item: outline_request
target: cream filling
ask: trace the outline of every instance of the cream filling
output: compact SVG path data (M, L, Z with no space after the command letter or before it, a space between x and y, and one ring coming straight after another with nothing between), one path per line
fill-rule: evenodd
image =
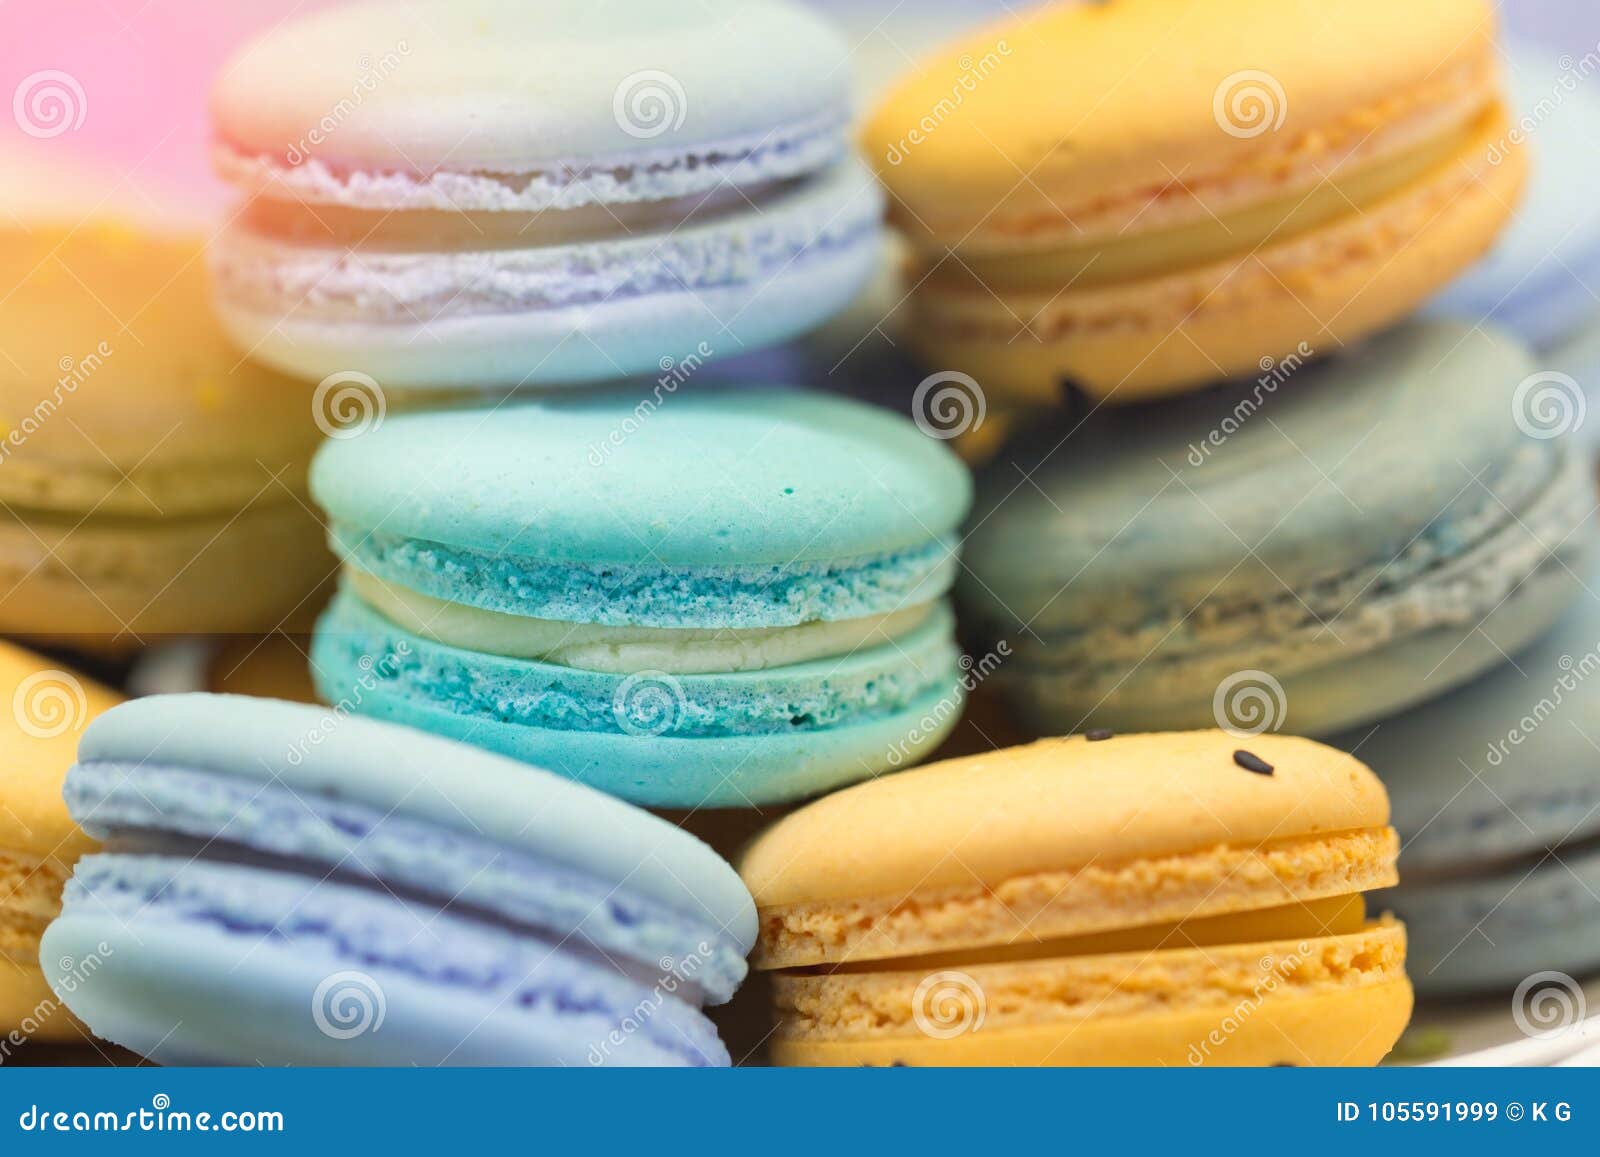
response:
M442 601L349 566L345 568L346 583L363 601L399 627L433 641L466 650L621 675L646 670L677 674L704 674L761 670L850 653L860 648L881 645L916 629L932 611L933 603L922 603L885 614L834 622L814 621L790 627L745 629L608 626L532 618Z

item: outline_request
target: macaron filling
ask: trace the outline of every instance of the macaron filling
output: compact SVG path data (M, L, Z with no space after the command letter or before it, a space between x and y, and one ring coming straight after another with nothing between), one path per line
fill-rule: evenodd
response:
M382 321L414 325L426 319L601 305L624 299L744 287L799 271L834 255L854 255L880 231L882 199L862 164L851 160L810 181L770 186L758 203L741 198L709 205L679 203L679 218L656 229L634 228L586 212L578 220L533 223L521 214L485 234L458 218L459 245L389 242L379 235L357 241L308 242L276 214L242 220L221 237L212 262L219 290L230 308L263 311L282 308L286 301L325 320ZM393 228L412 234L405 221Z
M335 519L329 531L333 548L355 568L395 586L440 600L523 617L621 627L758 629L795 626L814 621L850 621L888 614L939 598L953 582L957 564L955 540L943 536L903 550L850 559L747 565L677 567L556 561L469 548L359 528Z
M347 567L344 582L361 600L397 626L429 640L460 649L624 675L647 670L678 674L715 673L761 670L844 654L887 643L916 629L933 610L933 603L921 603L888 613L835 622L814 621L790 627L760 628L672 628L595 625L513 615L436 599Z
M117 852L181 853L204 864L240 856L280 871L373 889L517 933L590 951L641 984L670 984L675 998L693 1005L725 1002L743 980L747 969L740 947L706 912L680 912L656 900L526 851L354 800L321 795L208 771L145 763L89 762L74 766L65 786L69 807L95 826Z
M141 931L127 951L136 956L169 935L179 945L194 936L211 950L288 955L333 973L340 966L359 971L382 989L389 981L389 1016L407 993L395 981L477 999L483 1020L458 1026L463 1042L492 1017L524 1022L531 1048L555 1047L541 1029L563 1023L587 1025L591 1047L600 1047L624 1022L631 1025L619 1055L643 1064L727 1065L728 1057L710 1022L672 995L657 993L550 940L331 880L231 864L158 856L99 854L81 860L64 896L63 935L83 922L110 920ZM584 1063L590 1049L577 1046L567 1063Z

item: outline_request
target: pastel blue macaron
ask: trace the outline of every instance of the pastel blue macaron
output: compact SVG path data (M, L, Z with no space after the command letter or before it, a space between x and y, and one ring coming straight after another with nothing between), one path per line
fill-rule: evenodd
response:
M964 685L945 596L956 574L956 533L970 503L969 475L947 448L892 412L801 390L685 390L659 401L625 393L496 409L396 416L358 437L327 443L313 466L313 494L329 516L331 542L347 563L341 592L317 626L313 672L329 701L457 738L555 770L635 802L665 808L742 807L798 799L914 762L954 726Z
M726 1001L741 981L757 926L752 901L733 870L699 841L664 821L555 775L425 734L316 707L246 697L187 694L138 699L103 715L86 729L64 792L74 820L115 849L82 858L65 890L62 912L45 932L43 958L59 997L97 1034L162 1063L304 1065L726 1065L730 1059L699 1006Z
M1549 403L1527 352L1509 336L1447 323L1417 323L1325 361L1276 364L1255 381L1230 384L1155 407L1103 409L1018 438L986 469L964 559L970 574L961 591L980 635L1009 641L1013 656L994 677L1030 726L1045 734L1095 726L1135 732L1221 726L1321 736L1441 694L1542 634L1582 589L1576 578L1596 551L1594 480L1568 440L1537 421Z
M312 379L362 372L389 388L560 386L659 373L661 364L720 357L775 344L818 325L844 308L868 281L883 255L883 194L851 150L848 46L825 22L802 6L771 0L540 0L369 0L288 19L240 52L222 71L212 100L217 167L241 194L242 207L210 248L219 316L244 350L268 364Z
M1404 917L1410 942L1408 972L1421 993L1459 993L1512 988L1533 974L1553 971L1581 977L1600 967L1600 724L1600 573L1585 574L1588 590L1543 640L1449 696L1338 738L1339 745L1355 750L1386 782L1402 844L1400 886L1374 899Z
M1509 227L1489 255L1434 300L1424 312L1473 324L1488 320L1515 333L1534 349L1541 370L1564 374L1583 385L1588 409L1600 405L1600 214L1595 211L1593 190L1600 179L1600 157L1593 127L1600 122L1600 97L1568 56L1563 64L1551 50L1513 41L1505 56L1518 117L1508 138L1496 144L1495 149L1527 148L1533 159L1529 188ZM1591 451L1600 447L1599 414L1574 428Z

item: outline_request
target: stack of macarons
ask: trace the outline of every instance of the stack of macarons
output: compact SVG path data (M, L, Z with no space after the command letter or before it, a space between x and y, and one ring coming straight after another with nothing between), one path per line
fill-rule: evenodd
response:
M157 1061L189 1064L726 1065L730 1059L700 1006L725 1002L741 982L755 931L754 908L735 871L697 840L667 822L555 775L411 730L296 703L192 693L139 699L108 712L86 730L64 789L73 817L109 847L79 860L41 948L57 992L95 1033ZM96 955L92 976L76 984L65 962Z
M800 799L915 762L928 755L959 718L964 687L946 594L957 572L956 533L971 500L967 471L944 446L889 412L816 392L749 389L685 392L648 411L622 393L470 411L391 416L380 428L324 446L313 468L313 489L346 567L341 592L318 625L311 657L322 695L343 708L421 727L528 761L638 803L667 809L745 808Z
M213 98L217 166L244 199L236 219L212 250L220 316L242 346L267 363L315 380L336 372L365 372L386 388L558 385L657 373L664 359L710 358L764 346L803 332L842 309L870 278L881 253L882 194L850 149L847 46L826 24L799 6L765 0L710 0L665 6L648 0L556 0L531 6L515 0L372 0L286 21L237 55L223 70Z
M210 317L200 226L169 199L121 187L111 176L58 166L30 153L0 187L0 372L0 500L8 514L0 533L0 631L96 652L125 652L176 634L267 631L315 612L314 594L333 571L318 521L306 498L306 473L319 433L309 389L242 360ZM85 193L86 184L114 190L103 200Z
M63 884L79 857L96 849L95 842L74 825L62 800L62 779L89 720L123 700L116 692L25 650L0 641L0 701L10 705L10 711L0 711L0 955L0 1063L10 1059L13 1048L39 1043L77 1043L88 1039L84 1029L49 988L41 968L40 939L49 921L59 913ZM57 961L56 975L73 988L94 970L75 957Z
M1361 893L1393 884L1399 844L1382 784L1356 759L1310 741L1265 735L1246 742L1214 732L1072 737L931 765L831 795L782 819L752 844L739 865L760 917L755 967L771 970L778 1018L770 1049L780 1065L1366 1065L1383 1059L1409 1020L1413 996L1405 972L1406 930L1387 915L1369 920Z

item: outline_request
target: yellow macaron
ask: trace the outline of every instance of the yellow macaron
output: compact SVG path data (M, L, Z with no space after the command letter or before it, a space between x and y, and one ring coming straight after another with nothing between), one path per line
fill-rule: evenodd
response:
M1247 372L1302 348L1326 353L1406 314L1487 249L1509 218L1525 177L1525 157L1508 143L1509 125L1489 0L1413 0L1402 14L1382 0L1214 0L1115 0L1101 4L1055 3L978 32L923 65L887 96L864 130L865 149L891 194L891 216L918 248L910 339L933 365L969 373L998 395L1049 402L1070 381L1092 398L1131 403Z
M333 570L305 492L309 459L321 436L313 409L314 389L257 368L228 346L210 315L200 224L105 173L86 190L87 175L29 158L0 184L0 373L0 545L0 631L97 650L126 650L165 634L270 630L292 614Z
M0 1039L9 1040L12 1032L31 1040L72 1041L84 1035L47 986L39 962L39 939L46 925L59 911L62 887L78 857L96 848L94 842L72 823L61 795L65 773L74 760L79 736L90 720L123 699L119 694L45 658L0 641L0 702L10 706L0 710L0 921Z
M1383 786L1356 758L1308 740L1270 735L1241 740L1220 731L1051 740L936 764L855 787L817 801L776 823L747 850L739 869L759 908L758 968L771 971L779 1022L770 1046L777 1063L801 1065L1368 1065L1387 1054L1409 1020L1413 994L1404 970L1405 930L1390 918L1368 919L1362 893L1394 884L1399 845Z

